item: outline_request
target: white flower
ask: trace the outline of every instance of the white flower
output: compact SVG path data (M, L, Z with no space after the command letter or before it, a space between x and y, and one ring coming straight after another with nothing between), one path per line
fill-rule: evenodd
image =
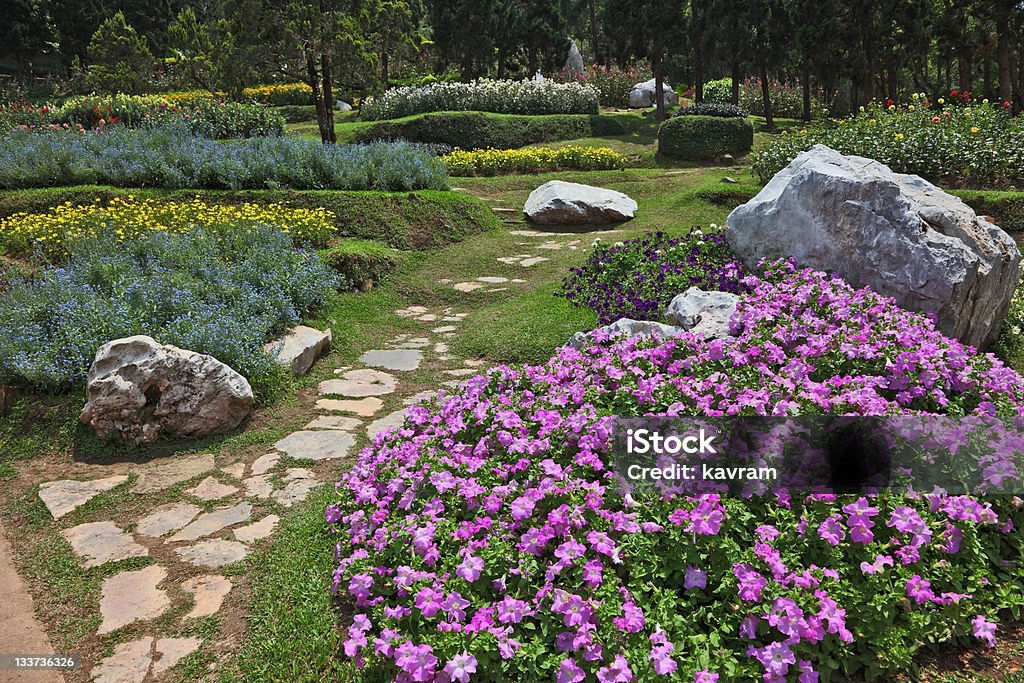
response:
M1021 329L1018 325L1014 325L1011 329L1012 334L1017 335L1021 334Z
M621 241L617 241L619 242L614 243L614 247L620 247L624 246L624 243Z

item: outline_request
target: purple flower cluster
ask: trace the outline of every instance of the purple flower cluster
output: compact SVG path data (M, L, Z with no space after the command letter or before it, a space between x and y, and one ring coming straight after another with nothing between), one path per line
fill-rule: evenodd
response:
M673 238L662 232L650 233L642 237L609 245L596 240L592 252L583 266L572 269L562 284L562 292L555 292L575 306L590 308L598 314L601 325L623 318L646 320L660 320L663 310L674 296L693 286L706 290L735 292L746 291L741 279L748 273L731 251L721 233L712 230L706 233L695 227L682 237Z
M432 402L410 408L404 426L377 436L338 485L339 498L325 517L338 536L333 589L348 594L357 612L343 649L348 656L401 682L536 678L567 683L621 683L670 677L686 681L747 680L810 682L870 665L876 673L904 669L918 643L969 634L991 646L998 626L990 619L1009 599L991 583L1024 578L1011 533L1024 519L1024 500L944 495L854 497L831 495L739 497L669 495L640 506L618 495L608 467L613 415L783 414L789 412L865 414L1024 413L1024 380L992 356L980 356L938 333L928 319L900 310L891 301L815 272L775 263L762 280L751 277L732 322L735 338L708 341L688 333L666 339L599 339L582 351L564 348L544 366L498 367Z

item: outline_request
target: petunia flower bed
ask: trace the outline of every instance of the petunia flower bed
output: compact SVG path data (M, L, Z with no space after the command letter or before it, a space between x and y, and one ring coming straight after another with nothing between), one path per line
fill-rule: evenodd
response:
M632 504L613 489L607 461L613 416L828 413L858 415L907 414L1024 414L1024 379L989 355L980 355L937 332L930 320L897 308L892 301L813 271L773 263L761 279L748 276L729 340L708 341L688 333L670 338L616 340L600 335L583 351L564 348L544 366L498 367L425 405L410 407L404 427L378 436L338 484L339 501L326 509L326 521L338 534L333 590L345 595L354 609L343 651L356 665L396 681L555 680L560 683L683 680L818 681L862 671L869 679L908 669L914 654L925 644L952 641L995 644L1000 610L1021 607L1021 499L946 495L876 496L667 497L644 505Z
M675 295L692 286L735 293L744 290L743 278L748 272L732 252L721 233L713 225L706 235L700 228L693 228L678 238L662 232L655 232L623 242L607 243L595 240L592 251L583 265L570 271L563 281L561 291L556 293L574 306L589 308L597 313L602 325L625 317L640 320L659 320L663 310Z

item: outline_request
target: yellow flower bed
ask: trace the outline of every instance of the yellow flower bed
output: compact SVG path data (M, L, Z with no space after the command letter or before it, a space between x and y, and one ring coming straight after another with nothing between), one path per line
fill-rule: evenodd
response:
M452 176L493 175L527 173L537 173L568 170L599 170L622 169L626 164L626 158L609 148L599 147L570 146L562 148L538 148L503 150L492 149L474 150L464 150L457 148L442 158Z
M311 104L312 89L307 83L289 83L252 87L243 89L242 94L244 99L254 100L276 106L295 104Z
M68 241L111 234L124 241L154 231L162 231L181 234L200 225L215 232L249 228L257 224L275 227L291 235L295 243L324 245L335 231L335 213L322 209L293 209L276 203L263 205L246 203L241 205L208 204L198 198L188 202L168 202L149 199L140 200L130 196L114 199L104 206L98 199L91 205L73 205L69 202L58 206L46 213L17 213L0 220L0 248L13 255L28 255L39 249L49 257L65 257Z

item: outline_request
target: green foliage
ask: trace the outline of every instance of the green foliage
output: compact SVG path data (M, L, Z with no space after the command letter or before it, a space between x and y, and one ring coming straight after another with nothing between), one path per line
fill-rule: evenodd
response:
M737 157L747 154L751 149L753 142L753 126L748 118L724 118L698 115L675 117L664 123L659 130L659 154L672 158L693 161L712 159L727 154Z
M728 104L732 102L732 89L733 83L732 78L727 77L706 82L703 87L703 97L705 103L714 104Z
M112 93L125 92L131 94L139 94L146 90L146 79L155 67L155 60L144 38L138 34L132 26L128 24L122 12L117 12L114 16L104 21L93 35L88 48L89 55L92 61L87 73L87 85L98 91Z
M558 115L536 116L498 115L477 112L442 112L398 120L380 122L359 130L352 138L352 142L404 139L413 142L441 144L468 149L512 149L531 144L581 138L624 134L625 130L621 123L611 118L598 115Z
M636 83L645 81L650 78L649 69L645 70L633 65L623 68L614 65L608 66L595 64L585 66L584 71L578 72L567 69L562 69L551 77L560 83L577 82L591 86L598 91L600 105L609 107L624 108L628 107L629 92Z
M724 118L739 117L744 118L748 116L749 112L741 107L726 103L705 103L695 103L677 110L673 116L691 116L695 115L719 117Z
M980 215L985 215L993 217L996 224L1006 231L1013 233L1024 233L1024 193L1020 192L998 191L955 191L951 192L958 196Z
M435 191L396 193L375 192L258 190L254 191L214 191L138 189L128 190L98 186L0 191L0 218L17 213L43 213L62 204L83 205L98 201L105 204L118 197L134 196L140 199L161 199L186 202L197 196L210 204L280 204L289 208L326 209L335 215L337 235L372 240L398 250L426 250L440 248L499 226L499 219L483 201L460 193Z
M401 252L377 242L361 239L346 239L329 248L320 251L321 259L340 274L345 281L356 287L361 287L366 283L378 284L384 281L387 277L401 262Z
M823 144L844 154L868 157L889 166L893 171L920 175L934 182L955 187L999 188L1024 185L1024 124L988 104L946 107L936 111L919 104L890 108L874 105L853 117L779 137L753 155L753 170L764 183L802 152L817 144Z

